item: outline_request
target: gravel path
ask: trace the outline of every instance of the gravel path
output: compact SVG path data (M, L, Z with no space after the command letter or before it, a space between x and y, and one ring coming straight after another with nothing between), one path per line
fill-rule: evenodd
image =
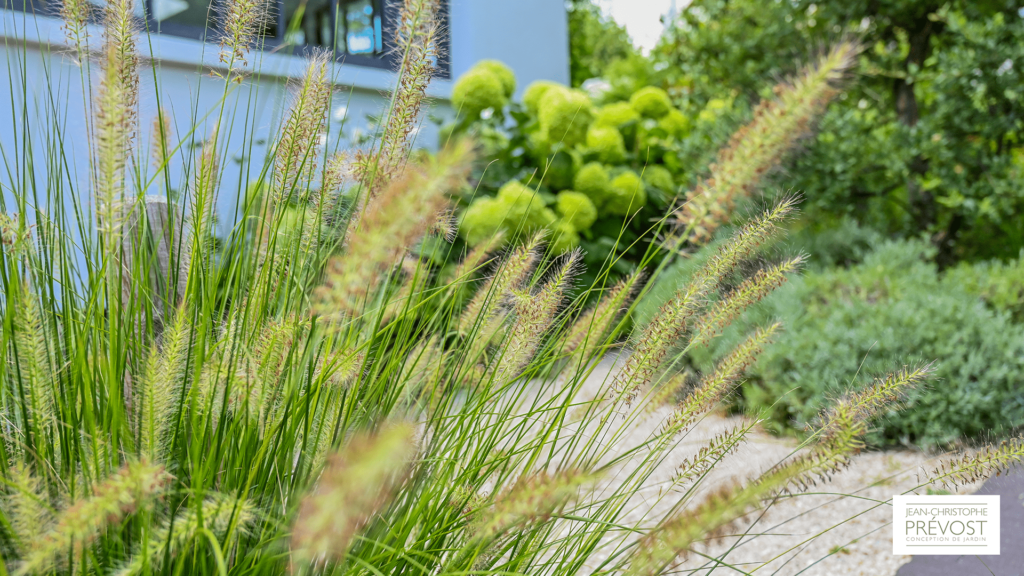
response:
M804 492L782 498L764 514L747 518L731 536L705 542L704 547L681 563L677 573L698 575L754 573L768 575L839 575L892 576L912 557L892 555L891 508L887 502L893 495L912 491L925 495L927 488L919 488L927 472L936 469L938 459L919 452L906 451L865 452L854 457L849 468ZM630 502L632 520L650 524L667 512L671 498L658 498L669 487L676 468L718 434L748 422L743 418L711 414L696 425ZM756 428L743 446L720 463L701 485L700 490L705 493L727 482L752 478L776 464L798 448L795 440L775 437ZM669 406L654 411L634 428L620 444L627 446L640 441L654 431L671 411ZM604 362L589 380L599 384L612 367L612 362ZM959 493L971 493L980 486L960 487ZM623 467L623 475L630 471L628 461ZM699 503L703 496L698 495L690 502Z

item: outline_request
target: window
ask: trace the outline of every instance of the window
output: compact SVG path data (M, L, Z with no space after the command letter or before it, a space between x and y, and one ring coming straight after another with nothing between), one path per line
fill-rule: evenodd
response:
M312 48L326 48L334 51L338 59L351 64L384 68L392 67L388 33L389 26L397 16L397 9L385 0L270 0L272 8L263 29L264 47L279 52L290 50L299 55ZM210 41L217 41L218 10L224 0L140 0L138 11L141 18L145 13L148 27L153 32ZM0 0L0 7L42 14L55 14L60 0ZM443 58L438 62L439 76L449 78L448 58ZM443 29L447 29L447 2L442 1L441 17ZM105 6L105 0L88 0L98 7ZM448 54L448 45L442 47L441 54Z

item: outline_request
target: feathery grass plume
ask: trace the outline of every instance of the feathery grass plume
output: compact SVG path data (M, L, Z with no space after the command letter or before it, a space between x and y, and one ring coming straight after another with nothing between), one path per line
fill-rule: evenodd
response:
M151 460L158 461L163 460L167 447L167 435L174 416L180 407L175 405L180 395L180 391L186 380L185 366L190 344L190 329L187 308L183 306L175 310L173 318L162 335L162 341L159 346L154 344L146 361L142 382L141 399L141 428L139 432L142 453Z
M605 294L597 304L591 307L578 318L564 335L564 342L561 352L570 356L580 350L582 358L590 358L603 343L604 337L630 303L645 275L642 270L638 270L629 276L622 279Z
M734 485L720 486L698 506L667 517L637 543L625 573L631 576L656 576L664 573L666 567L672 564L677 558L686 554L695 542L710 540L720 536L728 526L761 503L762 499L759 491Z
M460 316L458 324L460 331L467 333L477 324L483 326L494 317L513 289L519 288L532 272L540 256L539 250L547 232L541 231L532 236L527 242L517 247L506 257L496 265L494 274L477 291Z
M395 180L377 197L370 202L356 232L352 234L345 253L331 259L327 265L323 284L314 294L314 310L321 315L339 312L354 313L358 311L362 302L377 289L384 275L413 244L427 232L447 203L446 193L464 181L472 158L470 144L464 140L440 153L437 159L422 165L408 167L401 177Z
M388 299L382 321L389 322L400 315L407 309L413 309L416 305L418 300L422 298L430 280L431 276L429 269L421 265L421 259L407 255L398 267L402 280L398 290L392 295Z
M681 488L685 489L689 488L707 474L722 460L739 449L752 429L759 424L760 420L750 420L731 429L716 435L691 458L687 456L677 468L671 483L677 490Z
M669 351L676 346L688 329L689 320L698 312L706 297L743 260L750 256L777 233L779 225L794 209L794 199L786 198L744 226L720 248L694 275L690 282L677 291L660 309L641 334L634 349L615 378L609 392L612 398L623 398L628 406L633 400L639 389L651 382Z
M396 424L372 436L366 435L353 438L344 450L329 457L327 465L313 492L305 497L300 504L292 534L291 546L293 571L308 563L324 559L338 561L346 555L351 540L389 500L402 481L403 473L410 465L415 452L414 428L407 424Z
M1019 467L1024 458L1024 438L1017 437L1002 441L997 447L987 446L976 453L963 454L949 459L936 468L928 479L930 483L941 483L945 488L955 490L957 487L977 482L992 476L1008 473L1011 468Z
M216 149L219 131L219 127L214 127L210 136L203 144L196 174L191 206L192 244L192 253L188 261L198 263L204 260L200 256L209 253L209 247L213 232L211 228L214 218L213 214L218 186L218 157Z
M18 464L10 468L8 494L1 499L4 515L9 523L16 550L23 558L28 552L33 544L41 539L52 523L53 513L47 503L48 499L42 483L25 465Z
M159 171L163 170L169 160L170 141L172 132L172 128L170 120L165 111L161 108L153 119L151 131L151 137L152 141L151 152L153 167Z
M775 86L775 99L763 101L756 109L752 120L733 135L729 143L710 167L710 177L696 186L689 194L685 203L677 212L677 229L682 230L680 241L703 242L710 240L715 230L728 219L738 201L751 195L763 179L810 130L813 122L839 92L837 86L855 64L860 47L855 41L844 40L839 42L815 63L789 82Z
M185 553L201 534L204 529L211 531L221 542L225 558L230 560L229 550L257 516L257 509L250 501L220 494L215 494L207 497L199 506L199 510L193 505L152 532L144 548L136 551L130 562L116 572L116 576L132 576L159 570L162 566L165 558L173 559L180 554Z
M785 283L789 274L798 271L805 258L798 256L759 270L718 302L696 322L695 330L696 334L692 341L693 345L705 344L717 336L745 310L762 299Z
M75 50L76 54L82 54L88 37L87 24L93 7L88 0L63 0L60 4L60 16L63 22L61 27L64 32L66 40Z
M438 0L404 0L395 33L394 43L396 55L399 59L396 86L392 94L376 152L371 154L361 154L357 161L357 176L372 198L388 186L401 171L408 157L412 141L411 137L420 120L420 115L425 99L425 91L435 71L434 64L440 55L438 42L441 32L438 22Z
M321 470L334 438L332 424L337 420L339 411L341 410L342 390L359 377L359 372L365 361L365 354L345 349L333 352L325 351L316 368L314 379L328 385L320 389L326 397L322 408L314 412L311 430L314 439L310 469L317 472Z
M324 132L333 92L329 69L332 60L329 52L318 50L310 57L304 77L295 94L276 149L273 195L275 205L289 201L295 191L306 194L317 168L318 155L316 149ZM300 200L304 201L309 198L303 196Z
M343 185L348 178L351 171L349 155L345 152L339 152L329 157L326 163L321 181L321 188L317 198L317 202L324 202L324 197L331 198L335 196L340 192Z
M804 489L818 478L825 479L847 464L850 454L860 450L869 419L903 397L908 390L926 378L931 370L928 366L915 369L903 369L877 380L866 389L849 395L839 401L823 417L824 422L817 433L817 440L809 453L775 467L750 484L725 486L698 506L668 516L640 541L630 561L628 574L658 575L680 555L684 555L696 541L715 538L730 525L751 511L770 504L770 499L794 487Z
M578 249L574 249L562 257L550 279L536 292L526 289L512 290L512 313L514 319L507 338L502 348L500 360L495 370L495 381L503 383L516 377L522 367L531 360L548 332L563 301L565 294L571 287L571 283L579 269L583 253Z
M32 450L42 457L57 456L60 444L56 436L57 430L56 396L52 368L52 360L38 305L27 281L13 287L10 293L13 315L12 339L15 376L28 404L27 417L29 421L22 423L26 439L30 430L33 438Z
M107 268L107 288L110 299L118 291L119 275L117 255L122 243L121 235L125 211L123 206L126 193L127 167L136 130L138 101L138 70L139 62L135 37L136 26L132 0L110 0L107 5L104 24L104 58L102 79L94 106L95 202L98 230L103 241L104 256Z
M458 220L453 210L449 209L441 213L431 229L431 233L436 235L449 243L454 242L457 237L458 229Z
M848 455L858 453L863 447L862 437L868 430L868 422L882 410L897 406L911 389L928 378L933 372L932 364L915 368L903 368L884 377L875 379L873 383L862 390L845 395L822 415L815 446L809 455L799 458L787 467L799 469L799 473L790 475L790 484L805 486L813 482L813 477L825 478L848 464Z
M496 497L492 506L480 509L478 518L468 530L475 542L483 541L493 538L514 528L548 518L576 498L583 487L596 479L594 475L573 469L552 473L543 472L521 476L508 490Z
M684 398L671 415L667 418L662 426L661 433L668 436L687 429L698 417L712 409L718 402L732 391L749 366L755 362L758 356L771 341L781 328L781 323L775 323L764 328L758 328L717 365L712 373L704 377L693 391Z
M243 67L247 64L246 57L253 45L257 41L259 32L270 18L270 3L266 0L227 0L218 12L218 28L220 32L220 61L228 66L228 74L236 73L235 66L239 61ZM242 77L238 75L233 78L236 82L241 82Z
M44 573L53 569L57 557L74 547L76 551L81 551L108 526L116 525L125 516L144 506L148 500L164 489L171 479L162 466L151 464L147 460L127 464L96 487L92 496L78 501L59 514L54 525L46 534L32 542L15 574L20 575Z

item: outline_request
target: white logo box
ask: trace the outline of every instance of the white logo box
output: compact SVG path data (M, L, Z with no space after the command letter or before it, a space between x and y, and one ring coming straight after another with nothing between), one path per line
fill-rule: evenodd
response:
M893 497L893 553L897 555L1000 555L1000 495L972 496L942 495L900 495Z

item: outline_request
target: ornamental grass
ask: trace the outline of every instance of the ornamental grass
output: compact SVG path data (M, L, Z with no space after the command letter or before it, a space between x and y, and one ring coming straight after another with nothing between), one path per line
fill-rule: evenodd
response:
M31 145L5 152L16 205L2 206L0 420L0 570L12 574L662 574L702 540L714 536L784 492L796 493L850 463L871 416L899 402L905 390L927 379L928 367L899 367L863 392L840 399L825 412L808 448L742 484L708 487L706 474L740 445L753 425L717 437L674 472L665 516L635 518L626 505L693 428L730 394L782 324L759 327L714 369L696 379L678 375L674 360L714 337L747 306L769 293L800 267L800 256L771 263L764 248L781 235L796 202L786 199L746 222L643 329L630 334L629 312L659 269L641 269L615 284L604 269L593 286L576 285L582 266L579 251L554 253L543 230L512 242L496 237L464 254L454 248L449 197L466 182L474 144L456 141L434 156L410 155L439 34L435 0L405 0L396 39L400 65L377 140L351 157L316 144L328 118L334 64L323 54L311 54L304 79L294 87L267 160L242 188L262 191L243 198L238 219L215 211L231 143L215 127L195 152L176 139L161 111L151 145L140 137L139 90L151 78L136 49L144 41L127 0L113 0L104 9L102 37L86 37L85 3L64 3L68 40L97 89L89 92L90 177L80 186L64 171L59 90L51 92L44 157L31 157ZM231 25L223 39L222 114L244 77L265 9L251 0L230 0ZM1019 442L1009 442L935 470L936 481L971 481L1017 463L1024 453ZM759 165L729 173L727 196L743 195L786 144L757 145ZM637 440L629 432L664 405L676 405L655 433ZM444 268L428 265L418 249L426 239L449 247ZM785 106L816 108L823 95L784 96ZM167 166L188 159L185 177L174 195ZM621 359L607 379L595 377L597 366L611 354ZM731 143L736 155L747 148L755 129ZM47 178L16 170L32 161ZM19 122L19 137L35 137Z

